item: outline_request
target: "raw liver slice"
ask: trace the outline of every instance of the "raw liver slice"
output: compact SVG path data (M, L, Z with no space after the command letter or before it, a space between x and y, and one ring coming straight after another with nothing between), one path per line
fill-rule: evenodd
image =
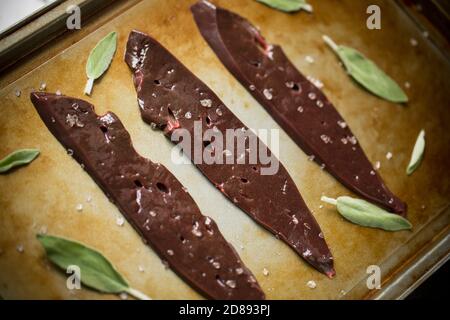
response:
M389 190L371 164L348 126L332 104L320 90L298 71L285 55L280 46L268 44L256 28L245 19L234 13L213 5L206 1L200 1L191 7L197 25L202 35L225 66L269 113L298 145L321 166L349 189L367 199L395 213L406 214L406 205Z
M31 93L31 99L40 116L50 131L85 169L141 236L177 274L192 286L209 298L218 299L264 299L264 294L249 269L246 268L233 248L224 238L213 220L201 214L197 205L178 180L164 167L138 155L132 145L129 134L115 114L109 112L102 116L97 116L92 105L85 101L74 98L44 93Z
M158 42L144 33L132 31L128 40L125 59L132 71L142 118L146 122L162 130L170 138L176 128L186 129L194 137L194 121L200 120L203 131L214 128L225 135L226 129L234 129L243 130L257 139L248 129L223 103L211 90ZM330 277L335 274L332 257L319 226L304 202L295 184L284 167L280 163L278 172L274 175L260 175L261 163L253 164L212 164L198 163L194 162L199 170L230 200L256 221L289 245L303 258L313 266ZM202 145L202 152L206 146ZM238 154L232 156L237 158Z

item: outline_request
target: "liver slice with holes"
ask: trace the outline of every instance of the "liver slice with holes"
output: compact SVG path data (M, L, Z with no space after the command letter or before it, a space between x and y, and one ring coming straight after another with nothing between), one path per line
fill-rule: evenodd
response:
M349 189L367 199L395 213L406 214L406 204L394 195L386 186L367 158L357 140L344 120L323 93L295 68L278 45L269 45L257 29L241 16L213 5L206 1L200 1L191 7L195 20L202 35L225 66L249 92L269 113L298 145L314 160Z
M234 249L224 238L213 220L201 214L197 205L178 180L164 167L138 155L132 145L129 134L115 114L109 112L102 116L97 116L92 105L85 101L74 98L44 93L31 93L31 99L40 116L50 131L85 169L141 236L176 273L192 286L209 298L218 299L265 299L264 294L250 271L243 263Z
M255 135L235 116L211 90L158 42L144 33L134 31L129 34L125 59L133 73L138 102L143 120L161 130L169 137L179 128L187 130L194 138L195 121L200 121L202 132L208 129L219 131L225 136L227 128L248 133L249 140L259 141ZM230 153L233 158L228 164L194 162L200 171L229 199L257 222L288 244L303 258L315 268L331 277L335 274L333 266L333 259L319 226L304 202L295 184L284 167L280 164L277 174L262 176L261 171L264 167L259 160L255 165L248 161L243 164L234 164L248 153L257 152L249 146L242 154L224 149ZM208 146L209 140L204 143L200 143L202 154ZM191 139L192 150L195 144L195 139ZM186 155L194 160L194 153ZM230 156L225 153L224 157Z

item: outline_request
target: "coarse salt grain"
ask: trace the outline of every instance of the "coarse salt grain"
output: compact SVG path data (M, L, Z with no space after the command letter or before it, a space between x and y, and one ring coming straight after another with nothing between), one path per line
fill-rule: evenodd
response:
M233 280L227 280L225 283L228 287L232 288L236 288L236 282Z
M306 57L305 55L305 61L311 64L315 62L314 58L311 56L307 55Z
M202 99L204 100L200 100L201 105L204 107L211 108L212 106L212 100L210 99Z
M268 89L264 89L263 92L264 95L267 100L272 100L273 96L270 90Z
M124 218L122 217L117 217L116 220L116 224L119 226L123 226L125 222Z
M307 282L307 286L311 289L315 289L317 286L316 282L312 280L311 280Z
M381 162L380 161L376 161L375 163L375 167L374 165L375 170L379 170L381 167Z

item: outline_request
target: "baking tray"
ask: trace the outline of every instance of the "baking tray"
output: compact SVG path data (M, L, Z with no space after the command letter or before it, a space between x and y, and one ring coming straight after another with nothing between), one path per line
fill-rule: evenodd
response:
M311 0L316 13L286 14L272 10L252 0L222 0L215 3L243 15L259 27L269 41L280 44L293 62L304 73L324 82L324 91L347 121L372 162L381 161L380 172L387 184L409 207L408 217L414 226L413 231L392 233L360 227L346 222L331 208L321 206L320 195L337 196L351 193L318 167L280 130L280 157L321 226L335 259L337 275L332 281L311 268L283 243L257 225L223 196L191 165L177 166L170 161L171 143L159 132L154 131L140 119L130 72L123 61L124 46L130 30L138 29L154 36L211 88L246 125L254 129L281 129L226 70L199 34L188 7L195 1L168 0L164 1L146 0L138 3L63 51L0 90L0 156L20 147L35 147L41 150L39 158L30 165L0 177L0 295L6 299L93 299L118 298L113 295L102 295L90 290L67 290L65 274L56 270L45 258L43 250L34 236L44 227L49 233L78 240L98 249L106 255L133 286L156 299L195 299L203 298L171 271L166 269L154 252L144 244L130 225L117 226L115 222L120 213L91 179L47 130L29 100L29 93L45 81L48 90L83 98L94 104L98 114L113 110L118 115L130 133L135 147L140 154L167 166L188 189L203 213L215 219L226 239L232 243L245 263L254 273L269 299L319 299L402 298L430 273L447 259L449 254L450 186L448 167L450 160L449 109L450 63L443 55L394 1L355 1ZM383 101L362 90L349 79L333 54L321 40L322 34L328 34L336 41L357 48L374 60L401 84L408 82L412 85L407 91L411 102L404 106ZM96 83L91 98L82 95L86 79L84 68L91 47L111 30L119 33L118 49L108 73ZM427 146L424 161L419 170L409 177L404 173L415 140L422 127L427 131ZM376 3L382 8L382 29L374 31L366 28L366 7ZM379 265L382 271L381 290L369 290L366 285L368 265ZM314 290L305 285L312 279L318 284ZM310 64L304 60L307 55L314 57L316 63ZM410 38L417 38L418 46L411 46ZM15 249L18 244L25 246L22 254ZM75 209L80 202L84 206L81 213ZM385 159L388 151L395 156L390 160ZM269 269L269 276L263 275L263 268ZM16 97L15 90L21 90L21 97Z

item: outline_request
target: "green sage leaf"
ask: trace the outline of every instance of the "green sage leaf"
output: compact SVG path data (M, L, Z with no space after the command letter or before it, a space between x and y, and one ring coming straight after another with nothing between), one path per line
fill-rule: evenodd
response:
M425 131L423 130L422 129L418 136L412 153L411 159L408 166L406 171L408 175L411 175L419 166L422 161L424 152L425 150Z
M350 76L370 92L386 100L397 103L404 103L408 102L408 97L398 84L385 73L372 61L364 56L363 54L352 48L335 44L328 36L324 36L323 39L333 50L341 60Z
M88 81L85 88L85 94L90 95L92 90L94 80L98 79L108 68L111 62L117 47L117 32L110 32L106 37L99 41L91 52L87 61L86 68L86 73L88 77Z
M37 235L37 238L45 249L48 259L63 270L67 270L68 266L75 265L79 267L81 271L80 281L88 287L104 293L119 293L126 292L140 299L150 299L135 289L130 288L127 282L107 259L99 252L80 243L59 237L47 235Z
M412 228L411 222L399 215L390 213L364 200L352 198L347 196L340 197L334 199L323 196L321 200L327 203L335 205L339 213L346 219L355 224L362 226L382 229L388 231L393 231L408 230Z
M313 7L309 4L308 4L306 0L255 0L257 1L278 10L286 12L295 12L300 10L304 10L308 12L313 12Z
M4 173L8 171L14 167L27 164L31 162L39 155L40 151L36 149L22 149L15 151L10 154L1 160L0 161L0 173Z

